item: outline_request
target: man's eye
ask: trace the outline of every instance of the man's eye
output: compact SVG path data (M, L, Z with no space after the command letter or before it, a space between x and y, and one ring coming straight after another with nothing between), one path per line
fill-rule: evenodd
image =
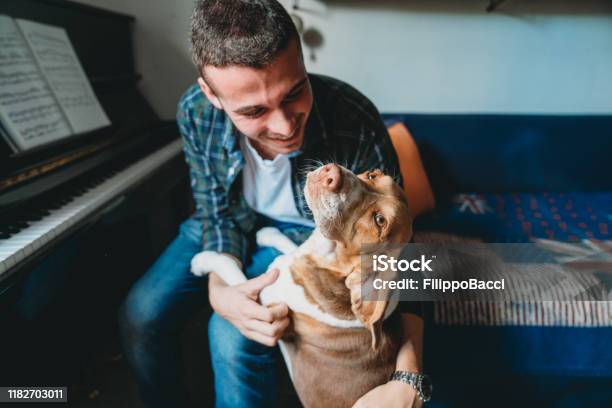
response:
M265 109L261 108L260 108L244 113L243 115L250 118L255 118L261 116L265 111Z
M378 213L378 212L374 214L374 220L377 225L377 226L382 227L385 225L386 221L385 217L380 213Z
M372 180L376 178L377 174L374 172L368 172L367 176L368 180Z
M301 93L304 88L303 87L299 89L286 96L285 101L291 101L297 98Z

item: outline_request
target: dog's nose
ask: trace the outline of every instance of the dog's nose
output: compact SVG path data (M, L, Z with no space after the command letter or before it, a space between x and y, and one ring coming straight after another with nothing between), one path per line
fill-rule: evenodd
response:
M324 166L321 170L320 175L320 179L324 188L330 192L335 193L339 191L341 187L342 182L341 169L336 165L331 163Z

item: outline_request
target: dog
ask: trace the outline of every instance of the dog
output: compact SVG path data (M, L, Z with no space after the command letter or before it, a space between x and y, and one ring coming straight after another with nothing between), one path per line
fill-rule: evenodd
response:
M299 247L275 228L265 228L257 232L256 238L259 245L276 247L283 254L275 259L269 268L278 268L280 272L278 279L259 294L262 305L273 305L284 301L288 305L291 324L279 343L292 380L302 404L306 407L350 407L363 395L377 386L387 382L394 369L402 337L401 321L398 313L393 313L398 301L394 298L377 301L362 299L361 292L362 275L361 260L363 244L395 244L408 242L412 236L412 217L405 194L391 177L376 169L356 175L344 167L331 163L308 173L304 193L306 201L313 214L316 227L310 237ZM230 285L247 280L235 263L225 256L211 252L204 252L193 258L191 271L199 275L214 271Z

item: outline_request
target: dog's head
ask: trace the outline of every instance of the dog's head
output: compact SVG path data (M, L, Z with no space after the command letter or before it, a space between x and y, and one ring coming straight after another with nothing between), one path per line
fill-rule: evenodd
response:
M334 164L326 164L308 174L304 191L306 200L313 214L318 229L329 239L335 241L343 247L346 253L359 253L362 244L407 242L412 236L412 219L405 193L394 181L391 177L376 169L356 175L344 167Z
M361 297L362 273L361 268L361 249L363 244L387 244L408 242L412 236L412 218L404 191L394 182L393 178L376 169L356 175L344 167L334 164L327 164L309 173L304 190L306 200L312 212L317 227L326 238L336 243L336 261L327 267L335 270L345 277L345 284L350 290L352 311L372 333L373 348L382 328L382 321L388 301L364 301Z

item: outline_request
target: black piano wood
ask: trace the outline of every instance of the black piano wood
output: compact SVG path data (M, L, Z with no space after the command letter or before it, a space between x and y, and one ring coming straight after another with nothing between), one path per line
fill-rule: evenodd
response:
M96 8L64 0L1 0L0 5L0 14L5 14L15 18L22 18L65 28L85 71L100 102L110 119L113 126L81 134L18 154L13 154L4 139L0 138L0 179L48 162L52 158L57 158L84 147L94 145L99 141L116 140L119 144L122 140L136 137L141 133L160 125L160 120L138 89L139 74L135 71L131 36L133 17Z

